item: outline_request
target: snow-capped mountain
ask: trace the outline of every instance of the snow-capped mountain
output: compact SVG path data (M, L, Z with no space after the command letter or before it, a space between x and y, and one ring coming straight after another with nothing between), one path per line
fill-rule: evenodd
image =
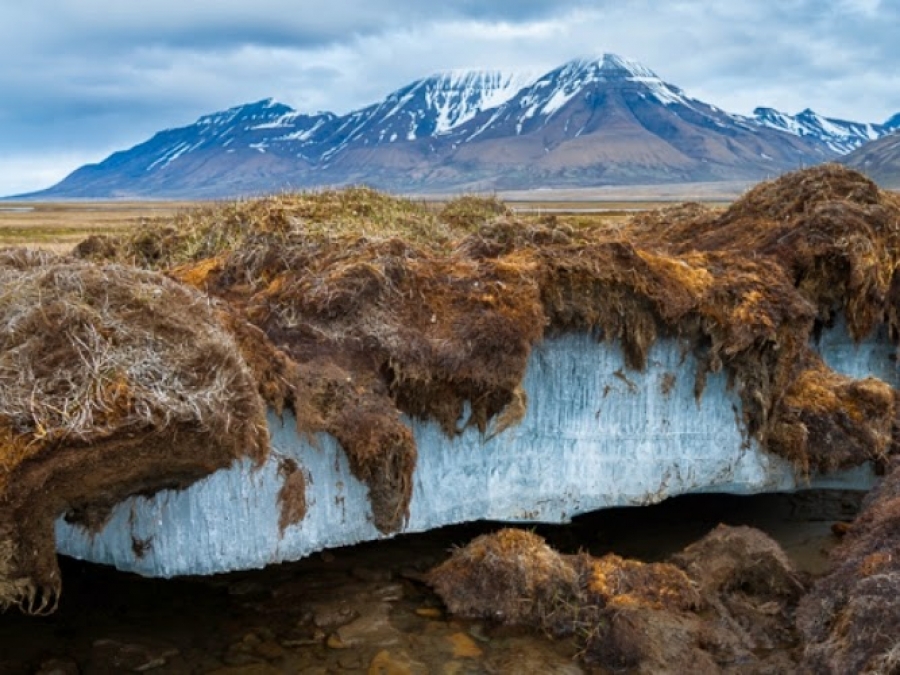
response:
M766 128L747 118L730 114L692 97L637 62L610 54L575 59L545 74L501 106L480 115L449 134L456 144L454 159L477 175L496 175L491 184L501 188L512 188L519 184L580 185L588 182L621 184L749 179L776 173L801 163L817 163L834 155L830 150L794 136Z
M483 111L503 104L536 78L536 74L524 72L480 71L449 71L416 81L390 94L382 101L347 115L330 138L321 140L331 143L327 154L332 155L353 144L370 145L403 142L443 135L473 118Z
M870 141L876 140L900 127L900 113L883 124L854 122L822 116L808 108L796 115L792 115L770 108L760 107L755 109L753 115L755 120L765 126L815 140L823 144L838 154L846 154Z
M476 128L465 140L471 140L478 136L503 135L511 131L516 135L522 135L546 125L548 121L574 99L585 94L592 88L603 88L612 85L620 87L627 83L633 84L635 90L641 90L641 95L651 97L657 102L664 105L689 101L680 89L664 82L651 71L636 62L614 55L606 54L596 58L582 57L571 61L537 79L534 83L521 89L507 104L498 107L484 123Z
M846 156L841 158L841 162L846 164L865 173L884 187L900 189L900 130L866 144ZM891 119L900 126L900 114Z
M824 140L822 134L800 133L800 123L788 124L788 116L761 115L756 118L734 115L692 97L637 62L609 54L572 60L542 75L480 70L441 73L416 81L387 95L383 100L341 116L329 112L305 114L269 99L205 116L190 125L161 132L129 150L117 152L99 164L81 167L41 197L177 196L181 197L222 196L361 182L401 191L482 189L756 179L836 157L839 146ZM846 128L816 115L818 129ZM866 125L857 125L860 134L873 133ZM813 129L812 113L804 128Z

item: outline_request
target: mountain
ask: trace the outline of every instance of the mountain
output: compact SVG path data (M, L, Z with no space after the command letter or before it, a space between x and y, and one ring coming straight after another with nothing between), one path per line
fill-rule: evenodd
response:
M188 126L162 131L143 143L114 154L98 164L81 167L57 185L30 196L45 198L159 197L219 197L328 185L362 183L404 192L732 180L754 180L834 158L838 151L818 137L726 112L690 96L640 64L613 54L573 60L543 75L474 70L441 73L411 83L371 105L341 116L328 112L305 114L269 99L205 116Z
M883 124L862 123L824 117L808 108L794 116L769 108L760 107L755 109L753 115L756 121L765 126L784 131L820 142L830 149L839 154L849 153L867 142L878 139L900 128L900 114L896 115Z
M842 162L865 173L882 186L894 189L900 189L900 133L895 133L866 144L841 159ZM900 123L900 114L895 119Z
M416 81L388 95L383 101L349 114L341 123L337 136L328 136L327 141L331 146L325 155L333 155L352 145L372 145L401 143L445 134L475 117L482 111L502 104L535 79L531 73L506 73L499 71L450 71Z
M315 164L298 151L290 158L265 152L274 140L288 128L301 147L304 139L338 118L332 114L305 115L270 99L233 108L201 117L191 126L161 131L147 141L127 150L114 153L100 163L86 165L76 170L56 186L40 194L75 198L186 195L220 195L244 192L248 182L273 181L273 190L281 186L282 177L296 172L300 166L308 170Z
M520 185L563 185L652 183L752 179L781 172L787 167L820 162L832 156L831 151L798 137L764 127L749 119L728 113L689 96L638 63L608 53L599 58L578 58L546 74L506 103L461 126L451 134L458 144L454 154L455 163L471 174L485 176L492 187L514 188Z

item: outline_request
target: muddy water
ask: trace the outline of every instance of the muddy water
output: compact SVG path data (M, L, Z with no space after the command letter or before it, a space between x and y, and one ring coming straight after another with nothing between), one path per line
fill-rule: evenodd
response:
M439 601L420 580L420 574L446 557L449 548L502 525L481 523L328 552L303 561L257 571L207 578L164 580L145 579L94 565L63 559L64 593L59 613L48 618L25 618L12 611L0 616L0 673L42 673L94 675L131 672L237 675L292 673L432 673L445 674L594 672L578 666L574 644L551 641L540 635L446 616ZM828 551L837 542L830 525L854 516L861 497L856 493L813 492L790 496L693 496L674 499L653 507L611 510L579 518L572 525L535 528L564 553L586 550L598 556L609 551L646 560L661 560L706 533L719 522L754 525L776 537L800 568L815 574L825 569Z

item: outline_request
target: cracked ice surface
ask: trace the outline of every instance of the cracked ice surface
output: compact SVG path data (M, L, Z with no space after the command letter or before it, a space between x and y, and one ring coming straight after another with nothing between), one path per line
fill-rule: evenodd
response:
M533 350L524 384L528 397L528 411L521 423L490 439L472 428L451 441L433 422L409 421L418 443L418 458L409 520L403 532L415 532L472 520L565 522L577 514L611 506L648 504L689 492L757 493L817 487L869 488L874 478L868 466L838 475L815 476L809 484L795 474L788 461L762 452L755 442L742 436L739 397L727 388L725 373L711 374L699 401L694 397L695 360L675 342L663 340L652 347L645 372L627 371L620 348L598 343L586 335L569 335L548 340ZM319 434L314 447L296 435L290 414L283 419L270 415L273 454L262 468L255 471L247 460L221 470L185 490L160 492L151 498L134 497L118 504L103 530L94 536L60 518L56 525L57 547L61 553L152 576L218 573L298 559L319 550L382 537L372 524L366 487L352 476L343 453L332 437ZM303 520L280 533L278 495L283 482L277 466L284 457L294 458L306 473L308 512ZM851 369L859 351L834 349L833 361ZM819 344L828 361L830 346ZM144 547L143 558L134 552Z

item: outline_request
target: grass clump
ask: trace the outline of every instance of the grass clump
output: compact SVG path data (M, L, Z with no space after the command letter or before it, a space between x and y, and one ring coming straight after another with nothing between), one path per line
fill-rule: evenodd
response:
M294 409L300 432L328 432L342 444L354 475L368 485L375 524L384 533L401 529L408 515L418 448L403 415L432 419L451 437L469 426L493 435L521 419L529 405L522 384L531 349L542 338L567 331L589 332L622 346L630 368L645 368L650 348L661 337L679 340L700 362L695 391L701 396L705 373L727 370L742 400L741 421L748 437L795 462L800 471L830 470L873 460L884 463L896 446L894 393L881 383L844 378L825 367L809 347L816 328L843 313L856 339L885 321L900 335L897 314L900 216L898 200L846 168L829 165L791 174L757 187L724 212L693 206L637 217L627 224L574 227L558 218L519 218L490 198L461 197L436 213L420 204L363 188L287 195L201 207L121 238L94 237L76 247L77 260L37 259L38 253L8 255L0 319L7 322L3 372L13 393L0 412L1 455L19 514L37 496L23 487L25 471L57 471L67 485L71 452L95 470L117 452L153 455L174 428L180 438L209 437L212 456L166 453L167 465L135 464L156 471L118 480L111 468L91 485L108 500L168 482L176 485L231 460L239 450L220 439L226 429L257 430L263 404ZM49 504L43 513L59 513L86 499L81 492ZM295 522L304 501L293 484L286 521ZM40 392L41 400L33 403L23 392Z
M723 212L694 205L639 216L624 226L573 227L559 220L510 216L493 198L461 197L436 214L418 204L365 189L281 196L199 210L112 248L115 259L134 258L225 300L289 359L286 394L304 432L326 431L340 440L358 477L369 484L378 526L388 532L400 527L407 511L417 450L400 414L437 420L451 436L470 424L489 434L491 425L507 426L523 415L528 403L520 387L532 346L546 335L569 331L593 332L622 345L630 368L644 369L650 347L662 336L682 340L702 364L695 391L701 396L705 372L730 371L743 401L742 415L748 436L793 461L804 471L829 470L887 456L893 446L894 401L875 385L858 385L819 364L809 345L815 326L843 312L857 339L891 315L891 287L898 264L900 209L897 200L847 168L825 165L762 184ZM108 247L85 243L81 254L107 256Z
M223 329L208 298L157 273L114 265L101 266L34 251L7 249L0 252L0 512L0 606L16 604L36 614L54 609L61 585L55 556L54 521L61 513L99 512L132 494L184 486L246 455L260 462L269 449L264 406L256 382L230 332Z
M453 199L443 205L438 216L439 220L447 224L455 230L473 231L501 216L510 216L512 213L505 203L495 196L464 195Z
M439 246L452 238L452 228L441 222L424 204L382 193L366 187L303 193L288 193L232 202L215 203L181 212L173 218L154 220L136 232L118 237L100 236L87 239L76 248L76 255L93 259L113 259L155 269L165 269L213 257L245 247L250 239L262 239L287 245L296 240L323 243L363 238L376 240L396 237L412 243L427 243Z
M476 538L466 546L454 550L447 561L430 571L426 578L453 615L541 629L553 637L573 637L585 662L615 671L632 668L637 672L716 672L734 661L763 666L762 645L796 639L787 617L804 588L778 544L757 530L720 526L668 562L652 563L624 559L612 553L600 557L561 554L548 546L542 538L528 531L506 529Z

